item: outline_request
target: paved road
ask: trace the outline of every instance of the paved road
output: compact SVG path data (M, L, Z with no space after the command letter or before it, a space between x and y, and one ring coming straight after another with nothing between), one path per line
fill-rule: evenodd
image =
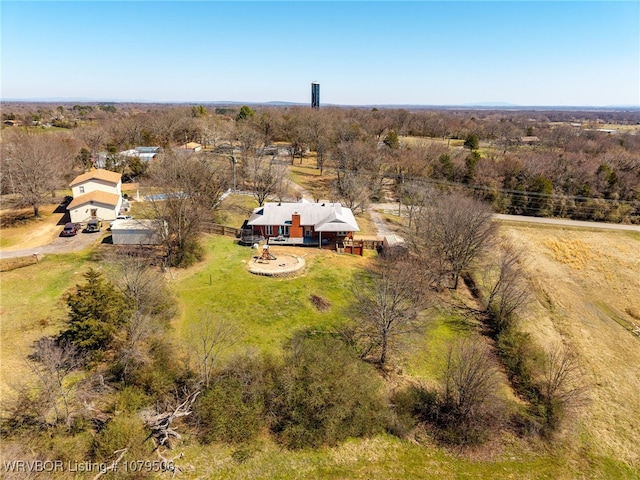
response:
M613 230L632 231L640 232L640 225L617 224L591 221L579 221L560 218L550 218L512 215L499 214L495 214L494 218L498 220L505 221L521 222L533 224L543 224L581 228ZM371 210L381 210L391 212L397 215L398 211L398 203L380 203L371 205Z
M593 229L619 230L640 232L640 225L616 224L600 222L580 221L558 218L551 218L533 217L512 215L496 214L493 216L499 220L505 221L524 222L535 224L544 224Z

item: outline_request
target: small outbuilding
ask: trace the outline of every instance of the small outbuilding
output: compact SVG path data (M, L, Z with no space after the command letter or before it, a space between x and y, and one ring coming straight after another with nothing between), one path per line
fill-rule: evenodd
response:
M387 257L400 257L405 255L409 252L408 246L404 238L394 234L384 236L382 249L378 252Z
M162 243L163 236L166 235L166 223L159 220L147 219L121 219L114 221L111 227L112 241L113 245L158 245Z

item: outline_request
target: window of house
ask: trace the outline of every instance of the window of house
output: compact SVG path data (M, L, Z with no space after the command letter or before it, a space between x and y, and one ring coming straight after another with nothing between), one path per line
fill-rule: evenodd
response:
M79 192L82 194L85 193L85 189L84 186L80 186L79 188Z
M273 226L269 225L267 226L266 227L266 235L273 235Z

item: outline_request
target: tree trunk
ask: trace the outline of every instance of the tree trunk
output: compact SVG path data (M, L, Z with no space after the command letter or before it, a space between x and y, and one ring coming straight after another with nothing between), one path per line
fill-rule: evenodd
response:
M387 339L387 334L384 334L382 338L381 353L380 360L379 362L381 367L384 367L386 363L387 355L388 344Z
M33 204L34 217L36 218L40 218L39 211L39 207L36 203L34 206Z

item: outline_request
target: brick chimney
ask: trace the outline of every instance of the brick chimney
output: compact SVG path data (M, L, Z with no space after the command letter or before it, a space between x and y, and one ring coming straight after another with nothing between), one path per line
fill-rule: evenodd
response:
M300 223L300 213L296 212L292 214L291 225L289 235L292 238L303 238L303 229Z

